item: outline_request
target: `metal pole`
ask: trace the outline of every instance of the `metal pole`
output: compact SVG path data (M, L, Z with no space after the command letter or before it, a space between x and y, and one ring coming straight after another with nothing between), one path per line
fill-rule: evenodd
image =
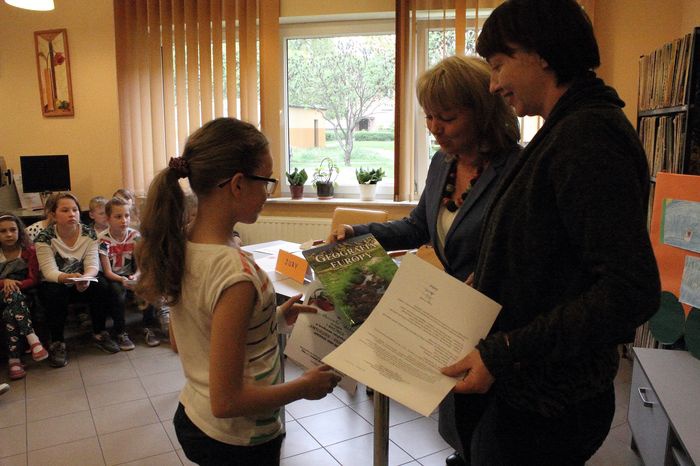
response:
M388 466L389 429L389 400L387 396L375 391L373 396L374 414L374 466Z

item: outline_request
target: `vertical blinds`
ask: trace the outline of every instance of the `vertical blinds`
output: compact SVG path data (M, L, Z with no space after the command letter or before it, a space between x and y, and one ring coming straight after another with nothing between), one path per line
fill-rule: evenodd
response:
M229 116L246 120L265 130L270 121L277 121L281 106L281 89L278 76L281 71L279 39L279 0L134 0L127 2L114 2L117 51L117 67L122 145L124 184L142 195L155 173L165 167L169 158L179 155L189 134L205 122L218 117ZM265 105L259 109L258 87L268 94ZM258 69L258 40L267 53L260 60L260 73ZM257 28L258 17L266 19ZM240 98L240 112L236 104ZM266 113L274 116L266 119Z

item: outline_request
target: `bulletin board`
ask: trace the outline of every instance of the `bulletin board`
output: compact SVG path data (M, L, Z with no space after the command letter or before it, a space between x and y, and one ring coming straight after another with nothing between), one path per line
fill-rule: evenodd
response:
M680 290L686 256L700 257L700 253L662 243L662 225L664 210L664 203L671 199L676 200L700 202L700 176L675 174L659 172L657 176L653 203L650 230L652 245L660 273L662 290L672 292L676 297L680 296ZM691 307L683 303L683 309L686 316L690 313Z

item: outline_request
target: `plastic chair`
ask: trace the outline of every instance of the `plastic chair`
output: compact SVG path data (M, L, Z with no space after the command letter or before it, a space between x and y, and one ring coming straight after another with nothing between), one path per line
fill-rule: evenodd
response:
M332 219L331 229L333 230L337 225L344 224L352 225L353 224L361 224L373 222L384 222L388 220L388 215L387 211L338 207L335 210Z

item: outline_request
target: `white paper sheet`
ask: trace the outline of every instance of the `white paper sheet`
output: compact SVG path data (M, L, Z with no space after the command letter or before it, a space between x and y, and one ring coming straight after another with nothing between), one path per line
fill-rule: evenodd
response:
M323 359L325 363L417 412L429 416L454 386L458 380L442 375L439 370L465 357L489 331L501 308L499 304L454 278L415 256L409 254L403 260L387 291L367 320L338 348Z

